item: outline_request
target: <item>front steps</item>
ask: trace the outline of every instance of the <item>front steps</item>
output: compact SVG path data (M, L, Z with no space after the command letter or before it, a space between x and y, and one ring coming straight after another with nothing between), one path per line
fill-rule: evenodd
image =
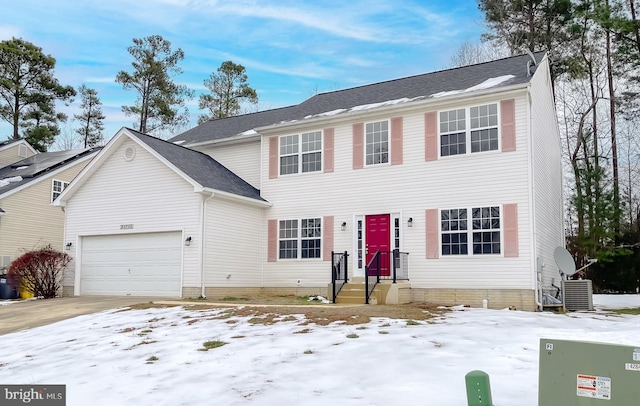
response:
M344 285L337 297L336 303L343 304L365 304L365 294L366 296L365 286L364 282L349 282ZM378 304L377 295L378 287L376 286L371 296L369 303L372 304Z
M368 304L396 304L409 303L411 299L411 286L409 281L399 281L395 284L388 280L384 280L375 286ZM336 303L347 304L365 304L365 288L364 277L353 277L351 281L345 284L336 298ZM329 285L329 292L333 291L331 285Z

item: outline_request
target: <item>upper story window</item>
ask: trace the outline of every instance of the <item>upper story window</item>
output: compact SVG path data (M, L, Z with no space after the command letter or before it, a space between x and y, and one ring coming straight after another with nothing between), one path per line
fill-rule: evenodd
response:
M440 155L443 156L466 154L469 150L471 153L498 150L499 146L498 137L498 107L496 103L483 105L467 108L439 112L440 126Z
M366 150L365 155L366 161L366 165L384 164L389 162L389 122L385 120L366 124L365 129L365 140Z
M321 218L310 218L304 219L279 220L279 235L278 239L279 249L279 259L295 259L300 258L304 259L317 258L321 258Z
M53 202L62 192L68 185L70 183L54 179L52 182L52 189L51 202Z
M321 171L322 169L322 131L311 132L280 137L280 175Z
M440 210L441 249L442 255L466 255L470 252L474 255L501 254L501 219L499 206L449 209ZM468 213L471 213L471 228L469 230Z

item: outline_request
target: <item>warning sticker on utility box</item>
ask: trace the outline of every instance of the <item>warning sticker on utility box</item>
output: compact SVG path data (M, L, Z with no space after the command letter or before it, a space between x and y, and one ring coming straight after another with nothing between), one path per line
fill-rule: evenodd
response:
M607 400L611 400L611 378L607 377L600 377L591 375L577 374L577 396L593 398Z

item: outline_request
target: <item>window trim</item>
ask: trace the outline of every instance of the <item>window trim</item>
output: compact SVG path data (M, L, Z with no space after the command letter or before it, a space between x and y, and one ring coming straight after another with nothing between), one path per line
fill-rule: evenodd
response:
M488 102L478 103L438 110L436 111L437 149L438 159L448 159L456 157L469 156L479 154L488 154L502 152L502 124L501 117L502 113L500 100L493 102ZM475 107L487 106L496 104L497 132L497 138L498 144L497 149L485 151L472 152L471 135L472 131L483 130L494 127L485 127L471 128L471 109ZM441 130L441 113L455 111L464 109L465 115L465 153L452 155L442 155L442 135L455 134L459 132L447 132L443 133Z
M438 241L439 245L438 252L440 258L460 258L483 257L491 258L504 257L505 251L505 244L504 240L505 236L504 219L504 204L477 204L475 205L459 205L438 209ZM492 253L486 254L480 253L476 255L473 251L473 247L474 243L473 238L474 231L479 232L473 229L473 209L479 209L488 208L490 209L497 206L500 212L499 215L500 226L496 229L493 228L489 231L497 231L501 234L499 239L500 247L500 253ZM443 248L442 211L459 210L465 208L467 215L466 221L467 223L466 235L467 233L467 254L443 254Z
M69 183L58 179L52 179L51 192L51 202L55 201L56 198L68 187ZM56 184L56 182L60 183L62 188L59 192L55 190Z
M303 217L296 217L282 218L277 220L277 226L276 230L277 236L277 241L276 245L277 253L277 261L323 261L324 237L324 226L325 228L324 219L322 216L305 216ZM320 236L312 238L303 238L302 233L302 222L305 220L318 220L320 225ZM319 256L310 258L302 258L302 240L319 240L320 244L318 248L319 252ZM280 238L281 226L282 221L297 221L296 229L297 236L294 238ZM281 241L296 241L297 246L296 249L296 258L281 258L281 249L280 245Z
M364 122L363 125L363 168L372 167L386 166L391 165L391 150L392 146L391 137L391 118L386 119ZM367 125L370 124L380 123L385 121L387 124L387 161L380 163L367 163Z
M324 148L324 129L316 130L307 131L291 134L281 135L277 137L278 141L278 153L277 157L278 177L283 176L299 175L323 172L324 168L324 157L325 153ZM306 155L320 152L320 160L319 158L320 167L318 170L303 172L303 156ZM313 134L318 132L320 135L320 147L316 150L303 152L303 135L309 134ZM290 154L281 154L282 140L288 137L292 137L294 136L298 136L297 147L297 152ZM298 160L296 172L290 173L282 173L282 158L289 156L297 156Z

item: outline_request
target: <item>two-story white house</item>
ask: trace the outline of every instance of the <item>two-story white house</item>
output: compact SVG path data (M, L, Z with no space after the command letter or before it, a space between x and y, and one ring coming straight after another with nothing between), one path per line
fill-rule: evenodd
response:
M356 283L381 281L374 295L379 302L424 301L443 304L487 305L532 310L540 305L540 289L560 277L552 255L556 246L564 246L561 151L548 62L545 54L537 53L409 77L317 95L295 106L209 121L165 142L124 127L56 200L66 213L65 239L75 259L64 282L67 295L103 294L190 297L218 297L258 294L332 294L332 274Z

